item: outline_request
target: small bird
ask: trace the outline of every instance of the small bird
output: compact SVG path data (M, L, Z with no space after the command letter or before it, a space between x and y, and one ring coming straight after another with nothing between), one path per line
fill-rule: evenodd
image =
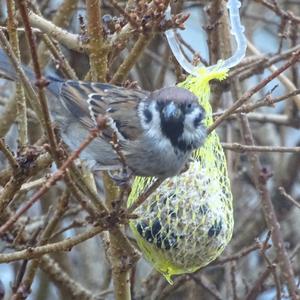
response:
M89 130L97 125L97 116L107 116L109 126L103 131L101 136L93 141L82 153L81 158L94 163L94 167L98 169L111 170L122 168L119 156L114 150L111 144L113 135L116 134L122 155L124 156L127 167L137 176L155 176L163 179L174 176L182 171L190 157L192 151L202 146L206 137L206 128L202 121L205 117L204 109L198 102L198 98L191 92L183 88L175 87L168 87L152 92L129 89L109 84L70 80L64 80L49 76L47 90L49 107L54 121L58 124L63 141L73 150L77 149L88 134ZM0 50L0 76L13 80L17 80L17 75L5 52ZM34 77L33 71L25 67L25 71L28 77L33 81Z

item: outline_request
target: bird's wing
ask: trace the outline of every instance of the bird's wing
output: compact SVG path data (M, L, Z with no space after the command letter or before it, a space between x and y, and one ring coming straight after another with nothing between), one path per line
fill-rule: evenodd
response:
M141 125L137 113L137 107L140 101L146 97L147 97L148 93L144 91L132 90L108 84L74 81L69 80L64 83L59 94L64 105L74 116L79 121L87 128L91 128L96 126L98 116L109 116L113 121L112 128L107 128L101 133L110 141L114 130L113 126L125 140L136 140L142 133Z

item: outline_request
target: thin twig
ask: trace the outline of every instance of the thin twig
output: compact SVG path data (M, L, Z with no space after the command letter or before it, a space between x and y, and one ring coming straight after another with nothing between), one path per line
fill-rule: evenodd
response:
M276 103L278 103L284 101L289 101L293 96L298 95L300 94L300 89L295 89L295 90L285 95L278 97L274 98L273 99L269 93L264 99L263 99L254 103L247 103L243 105L234 112L236 113L248 113L258 108L263 107L274 107ZM223 114L224 112L223 111L219 112L213 113L213 116L219 116Z
M28 15L27 0L22 0L19 4L20 14L21 14L24 25L26 37L30 47L33 65L34 73L35 71L36 81L35 85L37 86L38 90L38 97L42 112L43 116L43 125L44 129L47 134L49 141L51 149L51 153L57 163L59 161L58 152L58 145L51 122L50 113L48 108L47 99L45 92L45 88L48 84L47 80L43 77L38 59L36 42L32 31Z
M115 73L113 77L110 82L114 84L121 83L125 80L127 75L138 59L147 45L148 45L151 40L153 36L151 34L147 35L148 36L142 34L138 39L135 44L126 58Z
M18 126L19 136L19 145L21 149L27 145L28 141L27 123L27 119L26 108L27 108L24 89L21 83L17 81L16 86L16 91L17 113ZM7 28L9 35L9 39L15 54L20 63L20 57L19 40L16 28L17 24L15 17L16 12L15 7L15 0L7 0L7 11L8 15Z
M60 198L57 205L56 209L52 216L47 220L46 225L44 229L38 238L37 246L45 245L48 241L52 233L60 221L67 209L67 205L70 197L70 193L67 189ZM30 292L33 281L38 269L40 261L39 259L34 259L30 261L30 262L26 270L24 277L17 290L12 297L12 300L22 299L22 295L31 293Z
M290 147L270 146L256 146L244 145L237 143L222 143L223 148L227 150L231 150L233 151L245 153L246 152L270 152L289 153L300 153L300 147Z
M238 260L246 256L252 252L260 249L261 247L262 246L258 243L256 243L252 245L243 249L237 253L230 256L221 258L214 262L210 264L210 266L217 265L221 265L226 263L232 261ZM267 246L270 247L270 245Z
M55 173L50 177L42 188L38 190L26 204L18 211L4 224L0 228L0 237L17 221L19 217L25 213L35 202L39 200L41 196L45 194L55 183L63 177L67 169L74 160L78 158L80 154L98 135L100 128L96 128L93 130L91 130L89 136L85 139L77 150L72 153L69 157Z
M44 35L42 37L45 44L48 48L55 59L58 65L58 69L60 70L66 75L68 79L77 80L78 80L78 78L75 72L64 55L63 54L58 45L56 45L56 42L52 41L51 40L51 39Z
M87 46L82 43L78 34L74 34L67 31L63 29L42 17L32 12L30 12L29 16L30 22L32 26L37 28L44 33L48 34L51 37L60 42L64 45L69 49L75 50L79 52L83 52L86 51L86 47Z
M45 254L40 260L40 268L47 276L60 290L64 292L71 297L76 300L99 300L97 296L94 292L92 292L83 286L81 282L77 281L70 277L70 275L51 257Z
M41 246L35 247L28 247L27 249L18 251L12 253L0 254L0 263L6 263L19 260L26 259L30 259L39 257L45 254L54 253L65 251L71 251L72 247L84 241L89 239L106 229L102 226L97 226L87 230L86 232L82 233L59 242L52 243Z
M3 139L1 137L0 140L0 151L4 154L8 161L14 173L19 167L19 165L17 161L13 155L11 151L5 143Z
M256 1L260 2L267 7L272 10L279 16L283 18L294 20L292 21L300 24L300 17L294 15L291 11L287 11L283 9L281 9L276 1L271 1L271 2L267 0L258 0Z
M151 194L162 184L163 180L161 179L156 179L146 191L142 193L134 203L129 207L127 211L129 215L130 214L133 213L135 209L139 207L142 203L144 203Z
M281 272L283 277L286 281L290 295L293 300L299 299L297 295L297 287L294 280L294 274L293 269L286 250L284 245L284 241L280 230L280 226L276 216L269 192L266 183L267 185L268 174L265 174L260 164L257 154L253 152L250 153L250 161L252 165L254 172L254 181L257 188L260 194L264 214L268 227L272 232L272 240L275 246L277 254L280 264ZM245 141L249 145L254 145L254 142L252 134L249 123L245 114L241 114L242 131Z
M52 22L57 26L59 26L65 28L69 25L70 20L73 15L78 3L78 0L64 0L61 4L56 11L55 15L53 17ZM46 50L45 43L49 49L49 44L51 48L55 48L54 44L50 37L43 33L42 37L45 44L44 43L40 43L38 47L38 54L40 63L42 67L46 66L49 60L49 54ZM32 4L34 8L36 13L42 16L42 15L39 8L37 4L33 1L34 2L30 4Z
M286 87L287 91L292 92L296 89L296 87L294 83L286 76L282 73L277 76L277 80L278 80ZM250 49L254 54L259 55L260 53L253 44L249 41L248 42L248 49ZM292 99L296 105L299 110L300 108L300 95L299 95L295 94L297 95L292 96ZM271 72L275 72L277 71L277 67L273 65L269 67L269 68Z
M257 92L263 88L265 86L272 80L291 66L295 64L298 60L300 56L300 50L298 50L298 51L294 53L293 57L284 65L274 72L269 76L254 87L247 92L239 99L228 109L223 113L223 115L216 119L216 120L208 129L209 133L213 131L217 127L229 116L233 113L243 104L249 99Z
M2 30L0 30L0 43L2 47L6 52L6 53L11 61L11 62L22 82L27 92L29 97L28 98L30 102L31 105L38 116L39 120L42 124L42 119L43 119L41 110L35 90L33 88L31 83L27 77L22 67L19 63L17 58L6 37Z
M90 56L89 54L91 68L92 80L98 82L106 82L106 78L108 69L108 47L103 37L103 30L101 20L101 8L99 0L86 0L86 4L88 21L87 32L88 30L89 41L88 46L89 44Z
M211 284L208 279L204 276L203 275L198 277L192 274L190 274L189 277L193 279L193 281L204 288L204 289L216 299L218 300L222 300L223 298L221 294L217 291L216 287Z
M283 188L282 186L278 188L279 191L281 195L282 195L288 200L292 203L298 208L300 208L300 203L299 203L285 191L284 186Z

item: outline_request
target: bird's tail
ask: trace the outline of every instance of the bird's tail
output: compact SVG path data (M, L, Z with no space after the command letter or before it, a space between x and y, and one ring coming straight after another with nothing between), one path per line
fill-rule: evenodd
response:
M9 58L3 49L0 49L0 77L10 80L15 81L18 79L17 73ZM32 70L28 67L22 65L23 68L27 76L31 81L34 77Z
M0 49L0 77L2 77L9 80L15 80L17 79L17 75L15 70L6 54L3 49Z
M4 50L0 48L0 78L4 78L8 80L17 81L19 78L15 69L10 59ZM63 81L63 80L58 77L48 76L47 77L48 81L49 79L49 84L46 89L56 96L59 95L60 88ZM34 81L35 77L33 70L29 67L22 64L22 68L29 79L32 83Z

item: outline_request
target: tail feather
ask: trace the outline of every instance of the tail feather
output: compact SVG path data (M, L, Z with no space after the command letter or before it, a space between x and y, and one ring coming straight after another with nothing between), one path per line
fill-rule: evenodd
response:
M16 81L18 80L18 76L16 71L13 65L12 64L10 59L4 50L0 48L0 77L4 78L8 80ZM50 83L47 88L51 92L55 95L59 95L60 88L63 81L58 77L47 76L47 80L48 78ZM30 68L26 66L22 65L22 67L26 75L29 79L30 81L34 81L35 76L33 70Z
M17 79L17 75L15 70L10 61L7 55L2 48L1 50L0 48L0 77L2 77L9 80L15 80Z
M3 49L0 49L0 77L10 80L16 81L18 78L17 73L9 58L6 53ZM32 80L34 77L33 71L30 68L23 65L22 66L22 67L26 74L29 79Z

